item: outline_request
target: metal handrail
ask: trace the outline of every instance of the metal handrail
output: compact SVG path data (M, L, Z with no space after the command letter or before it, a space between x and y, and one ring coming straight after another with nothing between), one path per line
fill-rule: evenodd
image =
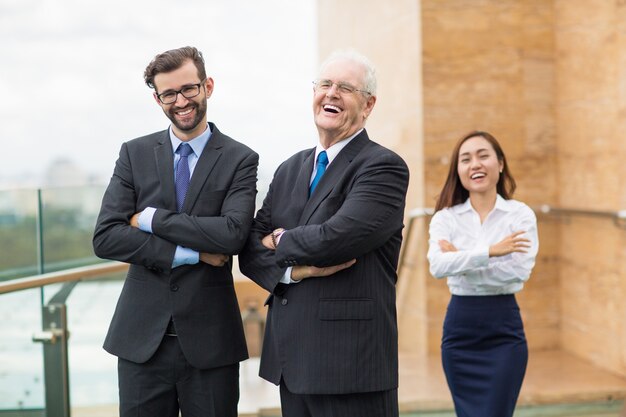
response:
M41 309L42 325L41 331L34 333L32 337L33 342L42 343L45 396L45 413L50 416L71 417L68 342L69 335L66 300L79 281L101 277L107 274L123 272L128 269L128 264L117 262L107 262L89 266L75 268L0 282L0 295L12 292L43 287L51 284L64 283L61 287L49 300Z
M112 273L125 272L128 268L128 264L114 261L88 266L75 268L54 272L0 282L0 294L29 289L38 288L46 285L97 278L103 275Z
M626 228L626 210L611 211L599 210L590 210L570 208L563 208L555 207L546 204L531 208L538 214L561 217L572 216L580 216L606 218L612 219L617 227ZM408 212L408 223L406 233L399 257L398 268L399 272L404 264L404 259L408 244L411 238L415 220L431 216L435 213L433 208L416 208Z
M548 205L542 205L533 209L536 213L560 216L584 216L589 217L612 218L617 227L624 227L624 222L626 222L626 210L611 211L607 210L590 210L570 208L564 208L552 207Z
M432 216L434 212L434 208L418 208L411 210L408 214L408 221L406 233L401 246L398 262L397 271L401 271L404 264L405 253L413 231L414 223L416 218Z
M565 208L555 207L545 204L531 208L537 213L543 214L566 215L588 216L593 217L607 217L619 220L626 220L626 210L611 211L607 210L590 210L570 208ZM434 208L415 208L409 212L408 217L410 218L426 217L434 214Z

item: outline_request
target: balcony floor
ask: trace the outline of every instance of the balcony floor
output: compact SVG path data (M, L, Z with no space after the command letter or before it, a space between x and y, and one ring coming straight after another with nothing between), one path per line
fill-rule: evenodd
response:
M531 353L529 366L520 397L518 410L516 416L550 417L557 416L601 417L618 416L622 401L626 396L626 379L597 368L564 351L540 351ZM402 354L400 360L400 410L404 416L433 416L444 417L453 416L451 400L438 356L432 356L425 358L407 354ZM257 377L258 358L254 358L242 363L241 371L241 397L239 408L241 417L266 416L280 416L280 406L278 388ZM109 417L117 415L116 405L108 406L74 408L72 417Z

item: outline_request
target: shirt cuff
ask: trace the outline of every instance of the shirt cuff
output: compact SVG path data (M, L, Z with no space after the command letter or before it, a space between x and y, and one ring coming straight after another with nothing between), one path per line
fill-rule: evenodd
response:
M146 207L141 213L138 218L139 229L143 231L148 233L152 233L152 221L157 208L150 207Z
M179 266L188 264L191 265L197 264L199 261L199 252L191 249L180 246L177 246L172 264L172 268L175 268Z
M288 266L283 276L280 281L280 283L287 284L291 284L298 283L301 281L299 280L297 281L292 279L291 277L292 269L294 268Z

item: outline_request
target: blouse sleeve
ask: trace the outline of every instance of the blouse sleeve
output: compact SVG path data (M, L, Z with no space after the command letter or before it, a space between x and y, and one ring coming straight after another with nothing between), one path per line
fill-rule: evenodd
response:
M430 273L436 278L442 278L453 275L458 275L484 267L488 266L489 260L489 247L485 245L479 245L469 250L460 250L452 252L442 252L438 242L441 240L446 240L452 243L452 237L455 221L449 211L444 209L436 213L431 220L429 228L429 248L427 256L430 264Z
M538 240L537 220L535 214L528 206L524 205L521 209L515 221L511 226L511 233L519 231L526 231L520 236L529 239L530 245L526 253L516 252L505 256L489 258L489 264L482 269L491 277L497 277L503 282L524 282L528 280L535 263L539 245Z

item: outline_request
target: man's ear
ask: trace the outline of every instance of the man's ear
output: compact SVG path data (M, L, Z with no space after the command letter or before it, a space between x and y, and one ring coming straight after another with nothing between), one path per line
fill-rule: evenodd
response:
M366 106L363 112L363 117L365 120L369 116L373 109L376 102L376 96L372 96L370 95L367 99Z
M214 82L212 78L208 76L204 83L204 85L206 93L206 97L207 99L210 98L213 92L214 88Z

